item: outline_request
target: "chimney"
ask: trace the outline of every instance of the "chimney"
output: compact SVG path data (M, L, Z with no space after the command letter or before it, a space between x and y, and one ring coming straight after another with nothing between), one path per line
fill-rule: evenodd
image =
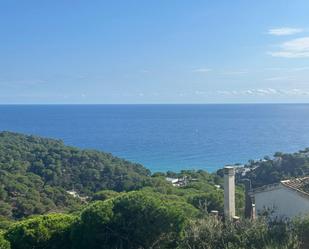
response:
M234 167L228 166L227 165L224 169L224 214L226 218L231 219L235 216L235 171Z
M256 209L255 204L252 204L252 214L251 219L254 220L256 219Z
M217 210L211 210L211 213L210 214L215 217L218 217L219 213Z
M245 188L245 218L252 218L252 205L253 205L252 201L252 197L250 195L251 189L252 191L251 180L249 179L243 179L244 184Z

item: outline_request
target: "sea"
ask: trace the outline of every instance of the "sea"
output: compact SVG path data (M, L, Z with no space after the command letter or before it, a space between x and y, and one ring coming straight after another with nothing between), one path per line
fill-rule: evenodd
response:
M94 149L111 153L116 156L141 164L148 168L153 172L179 171L186 169L201 169L212 172L224 166L237 163L244 164L250 159L254 160L273 155L276 151L287 152L294 152L309 147L309 104L228 104L182 105L177 105L0 105L0 130L36 135L63 140L65 144L85 149Z

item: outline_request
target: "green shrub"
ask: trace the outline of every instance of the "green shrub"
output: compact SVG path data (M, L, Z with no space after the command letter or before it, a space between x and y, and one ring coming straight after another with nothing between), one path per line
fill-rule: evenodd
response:
M0 231L2 230L6 230L13 224L13 220L7 218L2 216L0 216Z
M180 204L173 201L161 200L157 194L149 195L149 193L140 191L141 192L132 192L104 202L100 201L93 204L88 207L82 212L80 221L76 223L72 231L73 249L79 249L94 248L98 249L103 248L126 248L130 249L141 248L153 248L160 245L161 249L169 246L174 249L181 236L186 220L185 211L190 205L184 202Z
M11 226L5 234L6 239L11 243L12 249L66 249L70 248L71 243L69 238L71 226L75 219L73 216L62 214L48 214L50 215L38 216L22 221L18 222Z
M76 222L72 228L71 235L73 248L105 248L105 245L108 245L110 238L110 229L108 225L113 216L112 206L112 202L109 200L105 201L98 201L93 203L82 211L80 219Z
M300 219L296 219L294 222L294 225L300 238L302 246L302 248L309 248L309 216L307 216Z
M111 198L119 196L119 195L123 193L121 193L111 190L104 190L100 191L94 194L92 198L93 201L97 201L99 200L103 201Z
M10 243L6 240L4 239L3 234L0 234L0 249L8 249L12 248L10 247Z
M297 235L289 223L282 222L268 223L264 220L257 220L253 221L249 220L241 220L235 223L228 221L223 222L215 217L210 216L205 219L194 220L185 228L185 236L179 248L183 249L187 248L220 249L266 249L264 248L273 249L295 249L299 248L299 241Z
M213 191L213 192L198 194L194 195L189 197L189 202L194 206L199 209L209 212L212 210L216 210L220 212L221 214L223 211L223 195L222 191Z

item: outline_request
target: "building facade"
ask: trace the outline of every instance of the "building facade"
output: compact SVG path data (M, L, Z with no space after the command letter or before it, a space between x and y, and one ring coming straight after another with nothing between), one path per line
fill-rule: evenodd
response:
M309 183L309 176L304 178L300 178L282 181L280 183L269 185L259 188L253 190L251 194L255 202L256 214L259 215L267 213L272 217L285 218L292 218L298 216L303 216L309 214L309 193L308 189Z

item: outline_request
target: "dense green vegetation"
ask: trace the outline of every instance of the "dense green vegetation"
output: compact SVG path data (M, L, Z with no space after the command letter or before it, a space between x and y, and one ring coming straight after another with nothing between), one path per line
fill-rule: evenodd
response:
M13 225L6 231L5 235L6 239L10 242L12 248L24 249L39 248L43 249L61 248L63 249L70 248L71 244L69 239L71 228L76 218L72 216L64 214L48 214L50 215L39 216L22 221L18 222Z
M131 163L108 154L96 151L81 150L76 148L65 146L61 141L7 132L1 132L0 138L0 217L3 221L0 226L5 227L3 217L17 219L35 214L41 214L58 211L71 211L78 210L87 202L94 200L103 200L117 196L126 191L142 189L152 195L156 193L163 194L169 198L186 202L199 209L205 209L209 212L213 209L223 212L223 188L216 188L215 184L222 185L222 178L203 171L183 171L179 173L158 173L151 176L149 171L140 165ZM188 183L183 188L176 188L166 181L166 177L187 177ZM237 188L237 206L240 211L243 207L243 189ZM74 190L78 195L74 197L66 192Z
M263 218L253 221L242 219L237 222L224 221L219 218L200 212L189 204L180 200L175 200L160 194L149 195L148 191L134 191L102 201L97 201L90 204L81 211L73 215L57 214L40 215L15 223L0 236L0 248L25 249L95 249L122 249L175 248L179 249L192 248L197 249L201 248L210 249L245 249L249 248L256 249L293 249L308 248L306 243L309 236L309 217L301 220L291 221L268 221Z
M0 234L0 249L9 249L11 248L10 243L9 241L5 240L3 234Z
M184 202L161 198L162 196L155 194L151 196L147 193L142 191L134 192L136 191L106 200L95 202L86 207L83 211L75 215L55 214L43 215L30 218L23 221L17 222L13 225L4 233L4 237L0 243L6 246L9 240L12 249L48 249L57 248L57 249L116 248L176 248L183 235L183 231L188 219L195 217L198 213L196 209L189 204Z
M74 190L82 196L91 196L96 192L100 190L107 189L118 191L126 191L141 188L145 179L149 178L150 172L141 165L131 163L121 159L114 157L110 154L96 151L82 150L76 148L65 146L61 141L7 132L0 132L0 216L19 218L35 214L42 214L50 211L75 209L79 207L83 199L75 198L70 195L65 191Z
M187 218L192 217L197 214L197 210L185 202L166 199L159 195L150 195L142 191L129 193L103 202L96 202L87 207L81 214L79 221L75 224L72 231L73 247L78 249L89 248L152 248L158 245L171 248L174 248L180 238ZM98 235L103 234L103 236Z
M276 183L282 180L297 177L309 176L309 148L306 149L293 154L276 152L273 158L265 157L264 160L254 161L249 161L249 164L245 167L252 169L246 174L245 178L251 179L253 187L259 187L264 185Z
M241 218L237 223L222 219L223 205L222 170L213 175L201 170L150 174L143 166L131 163L108 154L96 151L82 150L64 145L61 141L6 132L1 132L0 137L0 249L98 249L102 248L121 249L175 248L180 249L248 249L288 249L309 248L309 218L290 221L268 220L264 217L254 221L243 219L244 203L244 193L242 184L236 187L236 203L237 213ZM273 159L269 158L257 162L252 161L245 167L251 169L245 177L251 179L255 187L295 176L309 175L308 166L307 150L293 154L277 153ZM186 179L185 184L179 188L166 181L166 177ZM219 210L219 218L209 215L211 210ZM66 191L76 191L75 197ZM243 177L239 173L238 181Z
M262 218L254 221L244 219L235 223L228 221L223 222L214 217L206 217L208 218L198 219L191 221L185 230L185 235L180 247L184 249L187 248L227 249L268 249L296 249L304 245L303 240L301 238L301 234L307 236L309 235L308 233L301 233L297 230L303 223L296 224L296 222L273 221L268 221Z
M158 193L166 195L172 198L180 199L189 203L199 210L203 212L209 212L212 210L218 210L222 215L223 211L223 178L217 176L213 174L210 174L205 171L201 170L196 171L188 170L184 170L179 173L169 172L165 174L161 173L154 174L152 180L151 185L143 188L143 191L147 191L153 193ZM242 215L244 207L244 192L242 186L237 186L236 191L236 203L237 213ZM180 178L187 177L188 182L185 186L181 187L174 187L170 184L166 183L165 177L169 177Z

